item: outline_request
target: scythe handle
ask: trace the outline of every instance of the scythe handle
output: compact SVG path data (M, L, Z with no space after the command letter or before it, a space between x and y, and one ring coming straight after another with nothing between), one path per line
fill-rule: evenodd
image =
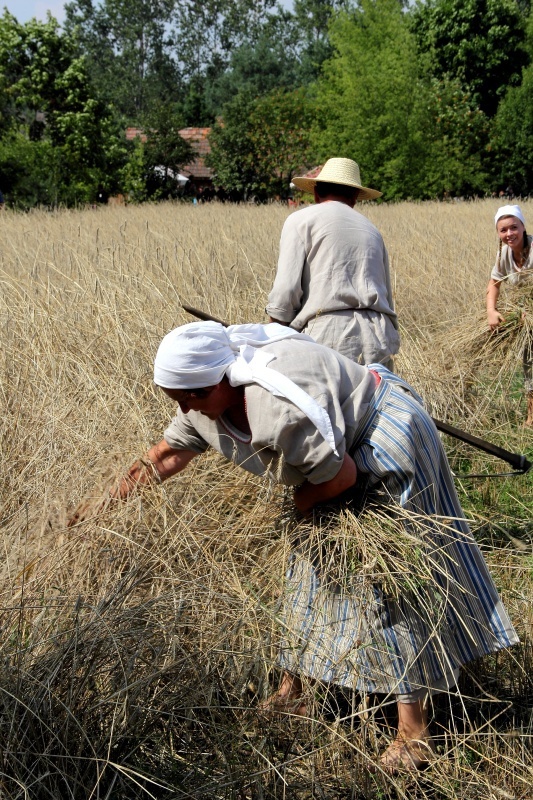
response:
M508 463L516 469L519 473L524 474L529 471L533 465L524 455L513 453L476 436L472 435L446 423L433 418L433 421L438 430L475 447Z
M225 327L229 327L229 323L227 323L219 319L200 310L194 308L183 303L182 304L183 309L194 316L204 321L213 321L221 324Z

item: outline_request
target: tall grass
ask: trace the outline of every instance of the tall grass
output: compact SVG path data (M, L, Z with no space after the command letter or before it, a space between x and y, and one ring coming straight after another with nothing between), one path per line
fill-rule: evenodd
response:
M93 497L96 509L106 484L160 436L173 411L171 403L152 386L152 361L159 341L168 330L192 319L180 306L183 301L231 322L265 320L264 307L275 270L279 233L288 210L282 206L164 205L0 216L3 249L0 254L0 451L2 455L0 502L3 554L0 583L0 796L7 798L319 798L530 798L533 779L532 720L533 481L531 475L498 480L462 479L464 472L501 471L506 466L464 445L445 439L462 499L522 641L521 645L470 666L461 677L460 692L435 698L433 729L439 756L428 772L413 778L394 778L366 769L393 734L393 703L324 687L314 689L310 718L265 720L256 709L279 677L276 665L279 608L288 543L279 521L285 493L207 453L180 476L67 530L67 515L83 497ZM388 246L404 343L395 368L421 392L433 414L514 451L533 455L532 433L520 425L525 414L520 387L520 363L501 372L488 360L475 364L465 358L459 333L479 317L497 244L492 222L497 201L451 204L364 205L361 210L379 226ZM525 202L524 215L533 219L533 203Z

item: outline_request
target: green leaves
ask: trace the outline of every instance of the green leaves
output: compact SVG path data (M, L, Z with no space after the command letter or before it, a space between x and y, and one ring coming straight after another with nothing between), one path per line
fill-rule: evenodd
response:
M317 87L319 119L314 131L314 140L322 158L337 155L352 157L359 163L364 181L384 192L384 199L428 198L484 192L490 184L487 172L488 121L469 91L458 80L448 76L435 79L428 75L427 55L420 56L408 17L397 0L361 0L356 12L340 15L331 26L330 37L334 50L333 56L326 63Z
M42 176L42 171L34 166L38 157L47 165L46 177L40 188L36 185L32 190L25 184L25 168L2 188L8 193L11 204L24 206L31 202L72 204L93 200L104 185L113 188L112 171L126 155L125 143L119 147L120 132L110 110L94 95L88 75L86 57L78 56L75 38L61 32L57 22L51 16L44 24L34 19L23 25L6 12L0 20L0 85L6 88L2 110L3 151L6 158L9 152L17 152L23 164L31 165L31 170Z
M524 42L525 36L524 16L515 0L432 0L417 6L412 19L412 25L420 50L430 52L430 69L433 76L440 79L445 76L459 81L469 91L484 113L491 117L495 114L499 99L506 88L519 82L521 69L526 64L527 58Z
M216 182L230 192L234 193L235 199L247 199L252 196L261 201L274 196L283 198L288 196L291 177L309 163L312 156L310 140L310 129L313 116L313 108L304 89L294 91L278 90L257 98L243 91L224 107L222 121L215 126L210 137L211 153L208 164L215 170Z
M509 89L500 104L493 123L491 141L498 182L502 186L512 185L516 194L529 194L533 185L533 161L531 157L533 150L533 109L531 101L533 90L533 65L529 65L523 72L521 85Z
M27 143L43 143L42 159L55 155L41 194L71 204L131 186L135 198L172 196L176 187L166 180L155 182L153 166L174 171L191 156L178 131L186 125L213 126L211 162L220 185L236 198L286 196L292 174L336 154L355 158L366 182L383 190L385 199L423 198L487 193L510 182L518 192L530 193L533 180L530 60L533 52L533 16L526 20L525 0L420 0L415 7L400 0L295 0L291 11L267 0L70 0L63 31L53 18L21 24L6 10L0 20L0 138L6 152L17 145L24 163L31 163L37 150ZM125 143L124 132L129 123L151 131L146 145Z

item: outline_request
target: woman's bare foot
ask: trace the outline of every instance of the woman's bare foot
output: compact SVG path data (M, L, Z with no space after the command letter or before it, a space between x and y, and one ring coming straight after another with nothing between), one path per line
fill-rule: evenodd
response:
M395 774L401 772L414 772L426 768L432 759L435 751L431 738L414 740L404 738L400 736L392 742L380 758L380 763L383 769L390 774Z
M307 704L304 699L303 694L303 687L300 678L284 671L279 689L258 705L258 709L264 714L277 714L282 713L291 714L304 717L307 716Z
M380 766L390 774L408 771L413 772L425 768L430 761L434 753L434 746L428 728L428 718L426 705L421 698L412 703L398 702L398 731L395 739L384 752L380 759Z

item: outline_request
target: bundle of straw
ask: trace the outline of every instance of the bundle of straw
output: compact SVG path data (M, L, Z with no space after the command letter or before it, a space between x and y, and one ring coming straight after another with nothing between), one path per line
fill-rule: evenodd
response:
M317 567L323 582L335 590L357 592L379 585L388 598L396 600L410 593L428 592L439 589L435 574L447 572L445 561L438 554L444 543L452 534L449 520L417 514L398 505L368 505L362 513L357 514L347 508L315 515L314 521L292 521L287 527L291 547L296 549Z
M505 320L494 332L489 329L485 312L459 325L452 333L448 332L446 337L455 354L461 354L461 358L469 362L471 370L482 367L500 374L515 370L518 361L530 360L533 352L533 281L529 281L502 293L498 309Z

